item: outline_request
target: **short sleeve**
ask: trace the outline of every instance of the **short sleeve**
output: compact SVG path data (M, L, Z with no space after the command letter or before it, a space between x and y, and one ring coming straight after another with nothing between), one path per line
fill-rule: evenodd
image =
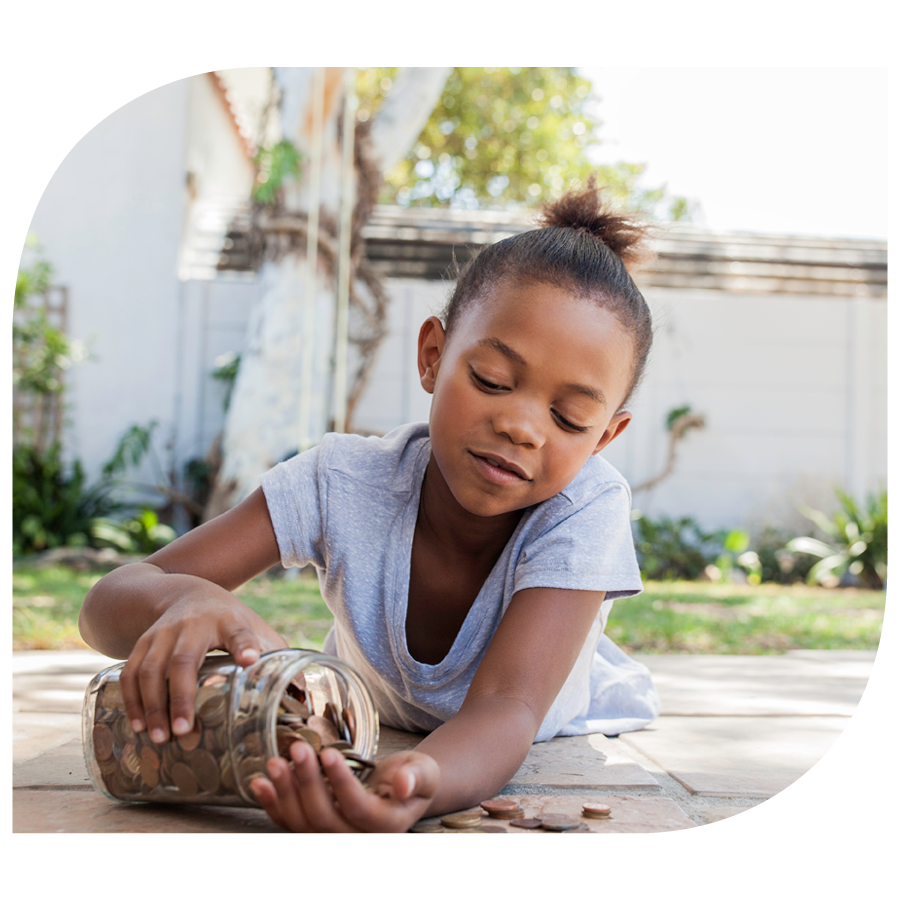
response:
M324 532L325 482L320 477L320 465L324 450L320 445L279 464L261 476L261 483L284 567L314 565L319 568L326 568Z
M607 484L591 501L567 510L560 506L567 501L562 498L540 510L538 520L533 523L534 538L524 545L516 568L514 586L515 591L536 587L551 587L576 590L606 591L608 599L631 596L640 592L642 587L630 522L630 496L626 485L614 482Z

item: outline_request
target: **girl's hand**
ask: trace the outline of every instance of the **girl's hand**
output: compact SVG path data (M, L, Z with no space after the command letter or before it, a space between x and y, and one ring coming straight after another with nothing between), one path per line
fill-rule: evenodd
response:
M252 782L252 788L259 802L274 822L287 830L309 832L405 832L425 813L438 787L439 769L434 759L426 754L415 751L396 753L379 762L364 785L357 779L339 751L327 748L317 757L311 746L302 741L295 741L290 749L294 768L283 758L269 759L268 768L271 779L257 778Z
M207 590L201 589L186 595L170 606L136 642L120 678L125 709L135 732L148 730L153 743L163 743L169 739L170 731L177 736L189 733L194 726L194 706L199 668L209 650L222 649L230 653L238 664L244 666L254 663L262 653L287 647L287 642L243 602L210 584Z

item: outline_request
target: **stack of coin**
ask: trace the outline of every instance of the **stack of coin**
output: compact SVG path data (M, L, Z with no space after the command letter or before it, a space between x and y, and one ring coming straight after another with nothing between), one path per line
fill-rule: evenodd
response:
M456 830L473 829L477 828L481 823L484 817L481 810L477 808L444 815L441 819L441 824L448 828Z
M480 805L483 810L491 817L506 820L512 820L525 817L524 809L514 800L506 798L494 798L494 799L483 801Z
M597 819L608 819L611 815L611 808L607 805L596 803L585 803L582 807L582 812L585 817Z
M195 703L195 721L192 730L161 745L152 743L146 731L136 735L126 715L118 680L103 682L94 696L91 738L95 768L107 792L116 799L245 806L250 780L266 773L267 751L264 730L267 726L254 703L241 700L229 728L228 717L230 679L219 669L208 675L201 669ZM275 717L275 740L277 753L290 761L290 747L297 739L311 743L316 753L329 746L341 751L359 778L363 781L375 764L354 752L355 726L352 710L334 696L317 710L301 673L280 698Z

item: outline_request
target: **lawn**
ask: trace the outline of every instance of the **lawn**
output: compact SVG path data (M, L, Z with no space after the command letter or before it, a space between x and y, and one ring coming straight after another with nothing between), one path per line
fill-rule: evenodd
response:
M626 651L650 653L703 653L754 654L777 653L790 649L876 649L881 633L885 601L885 592L766 584L754 587L693 582L647 582L644 594L616 602L606 632ZM101 575L76 572L61 567L41 568L19 564L13 570L13 649L62 649L84 647L77 630L77 617L83 597ZM236 593L294 646L320 649L332 620L314 578L302 577L292 580L260 577Z

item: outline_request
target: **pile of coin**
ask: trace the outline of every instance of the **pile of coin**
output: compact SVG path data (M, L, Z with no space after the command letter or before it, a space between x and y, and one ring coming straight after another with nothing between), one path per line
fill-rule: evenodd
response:
M484 824L490 819L507 820L510 826L525 830L540 830L548 832L583 833L589 831L586 823L568 815L549 812L539 816L527 817L524 809L516 800L506 797L496 797L480 803L480 807L445 815L440 819L440 823L425 821L419 822L410 829L413 833L486 832L509 833L506 828ZM584 803L582 807L582 816L586 818L611 819L611 807L598 803Z
M205 675L201 672L195 704L195 721L192 731L160 745L151 742L147 732L135 733L125 713L119 681L111 680L103 684L95 696L92 735L93 756L103 784L110 795L122 800L185 802L235 806L247 806L248 785L253 778L266 774L267 751L256 697L240 704L228 728L229 677L221 672ZM317 712L301 672L280 698L276 715L275 736L278 754L290 761L290 746L299 739L308 742L318 754L326 746L340 750L361 781L375 764L354 752L355 722L351 708L327 701Z

